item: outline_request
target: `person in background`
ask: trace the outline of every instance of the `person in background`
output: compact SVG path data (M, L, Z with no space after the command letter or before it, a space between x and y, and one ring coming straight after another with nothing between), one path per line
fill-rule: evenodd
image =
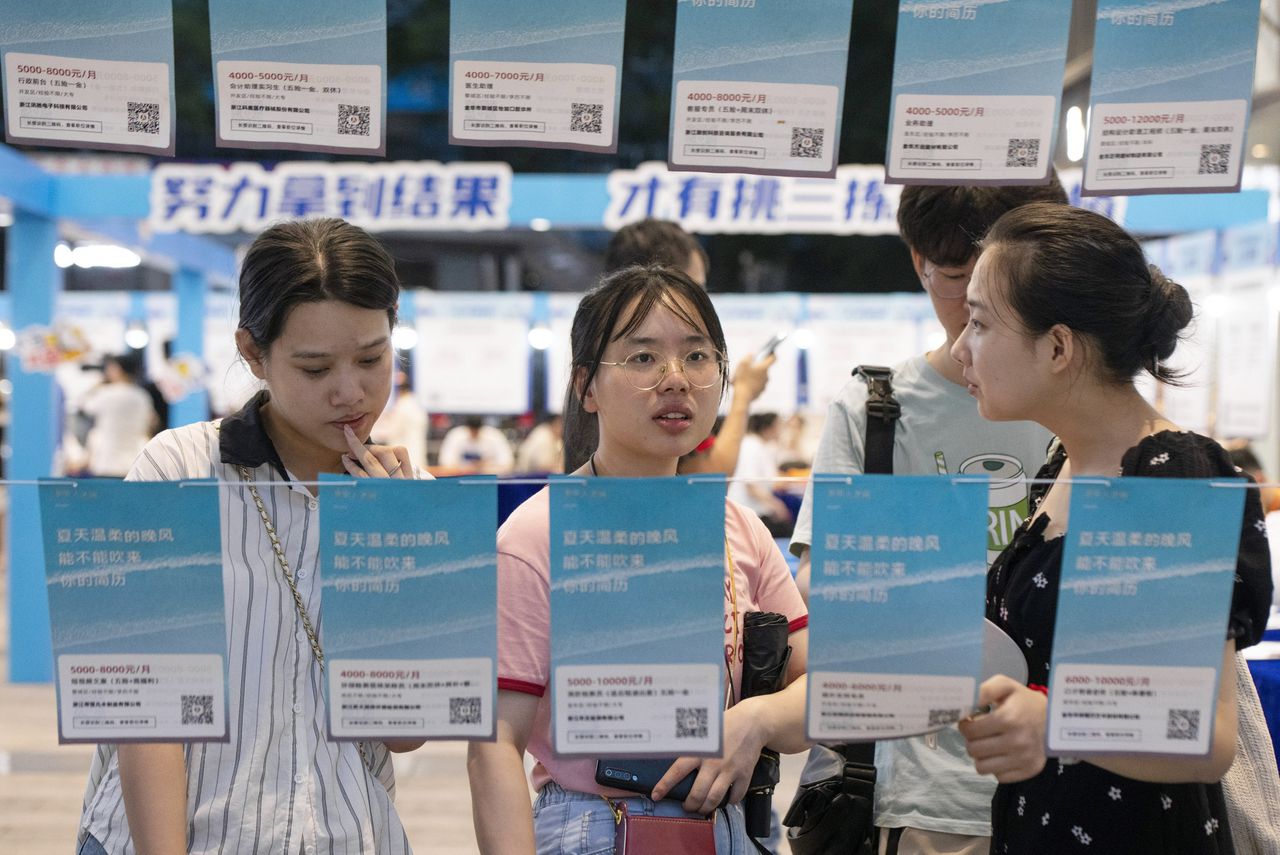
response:
M1088 852L1105 855L1157 852L1173 855L1219 855L1234 849L1221 782L1235 759L1239 718L1235 653L1262 639L1272 592L1268 547L1258 490L1246 490L1231 604L1223 635L1209 641L1222 662L1208 754L1201 756L1105 755L1078 761L1045 755L1047 695L1073 479L1129 477L1213 479L1238 475L1226 451L1210 438L1179 429L1142 398L1133 379L1143 371L1164 382L1178 381L1166 365L1194 312L1187 290L1148 265L1140 245L1117 224L1098 214L1064 205L1030 204L1003 215L989 231L967 290L970 320L952 350L982 417L993 421L1032 420L1051 430L1058 439L1032 490L1032 512L988 571L986 617L1019 642L1029 667L1027 685L999 674L980 685L978 703L995 709L962 721L959 727L978 771L1000 781L992 804L993 850L1024 853Z
M467 417L462 425L455 426L446 433L439 452L439 465L447 469L464 470L488 474L506 474L512 471L514 457L510 443L500 429L485 423L482 417L474 415Z
M728 497L753 510L775 537L785 536L791 532L792 516L785 503L774 494L773 481L778 477L778 439L781 433L782 423L776 413L760 413L749 416L748 431L742 442L737 466L728 489Z
M657 264L679 270L705 290L710 260L700 243L677 223L649 218L623 227L614 234L606 250L604 274L608 275L629 266ZM704 438L692 452L681 460L679 471L683 473L716 473L730 475L735 471L751 405L767 387L769 370L776 360L776 354L757 360L751 355L730 355L734 365L730 405L719 428ZM575 469L585 461L574 459L571 454L566 460L567 470Z
M395 377L395 389L390 405L384 410L373 428L372 437L376 443L391 446L403 446L407 451L414 466L425 468L427 464L427 443L428 419L426 411L414 394L408 373L398 368Z
M123 478L157 428L158 420L151 398L136 380L133 361L124 357L111 356L104 359L102 383L87 394L80 409L91 422L86 439L87 472L96 477Z
M389 751L411 751L421 740L357 742L329 740L321 640L322 601L319 574L319 473L337 473L359 478L414 478L407 449L365 444L372 426L389 398L395 355L390 341L400 292L392 258L364 231L336 218L276 224L258 236L246 253L240 274L237 349L263 388L236 414L214 422L199 422L162 432L148 443L127 475L130 481L172 481L207 478L219 480L221 516L208 524L221 527L227 623L230 742L99 744L92 762L77 839L77 855L228 855L322 853L353 855L408 855L410 847L393 802L395 779Z
M549 641L549 490L544 488L514 511L498 533L498 688L496 741L469 743L468 764L477 841L483 855L598 855L614 852L615 818L610 800L626 803L629 813L688 818L715 814L714 833L718 855L743 855L754 850L746 837L741 801L763 746L784 752L802 750L808 616L783 557L754 513L725 500L724 613L709 616L725 634L726 686L738 700L724 712L723 757L676 759L649 798L602 787L594 780L595 758L557 756L552 752ZM582 298L571 331L572 372L564 406L566 449L584 443L578 477L662 477L675 475L678 461L710 427L726 385L723 330L706 293L676 269L656 266L624 268ZM741 626L745 611L776 611L787 618L792 652L781 692L741 698ZM683 803L661 799L675 783L696 770L692 792ZM539 793L531 811L522 761L526 750L537 760L532 780Z
M559 473L564 471L563 418L559 415L551 415L533 428L517 449L515 471L521 473Z
M1261 485L1270 483L1260 461L1248 443L1245 442L1230 449L1229 453L1234 464L1245 474ZM1280 510L1280 489L1273 487L1262 487L1261 494L1264 513L1269 514Z
M970 317L964 293L979 253L976 241L1005 212L1038 199L1066 205L1066 194L1056 177L1046 186L907 186L901 196L898 212L900 234L909 249L914 269L947 338L938 348L892 367L891 383L901 412L893 432L892 473L903 475L986 473L988 465L1023 474L1038 470L1052 435L1033 422L988 423L966 393L960 366L949 352ZM875 748L876 781L874 813L881 852L921 855L937 851L965 855L985 855L990 849L990 808L996 782L975 772L958 731L946 728L934 736L879 741ZM868 387L862 378L852 378L830 406L812 469L814 474L855 474L865 471ZM808 593L812 536L812 483L808 484L789 548L801 559L798 580L802 592ZM1019 502L997 500L989 512L996 521L988 541L988 556L995 557L1028 509L1025 490ZM819 769L826 749L818 748L810 762ZM853 366L834 366L832 370L847 371Z

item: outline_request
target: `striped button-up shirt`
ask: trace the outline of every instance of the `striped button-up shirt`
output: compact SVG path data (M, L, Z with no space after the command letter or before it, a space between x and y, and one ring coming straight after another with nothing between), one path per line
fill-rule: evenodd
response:
M191 743L186 746L188 844L190 853L324 853L330 855L400 855L411 850L393 804L394 780L389 752L382 743L365 743L366 765L355 743L328 741L321 673L249 489L230 484L218 487L223 548L223 576L227 617L230 743ZM201 423L163 432L148 444L130 471L130 480L171 480L211 477L227 483L240 481L239 466L248 466L255 481L291 481L260 423L263 392L236 415L215 423ZM262 485L258 488L317 632L322 621L318 572L319 499L297 484ZM114 745L100 745L93 760L81 823L81 835L91 834L111 853L132 853Z

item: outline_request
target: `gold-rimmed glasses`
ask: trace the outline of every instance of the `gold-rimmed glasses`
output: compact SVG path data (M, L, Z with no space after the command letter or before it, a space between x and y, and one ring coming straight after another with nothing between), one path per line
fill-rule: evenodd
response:
M695 348L681 357L671 357L644 349L631 354L621 361L601 361L597 364L621 367L629 383L638 391L649 391L661 384L672 362L678 362L681 370L689 384L700 389L709 388L721 383L727 369L727 357L713 348Z

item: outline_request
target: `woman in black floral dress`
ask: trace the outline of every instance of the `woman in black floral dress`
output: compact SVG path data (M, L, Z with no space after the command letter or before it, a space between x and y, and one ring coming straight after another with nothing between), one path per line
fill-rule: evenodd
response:
M1219 780L1232 763L1237 742L1233 652L1261 639L1272 594L1268 551L1258 491L1247 491L1239 554L1210 753L1203 757L1110 755L1085 761L1044 757L1046 697L1071 478L1129 476L1203 478L1239 475L1225 451L1211 439L1178 429L1141 398L1132 381L1144 369L1163 381L1177 380L1164 364L1193 315L1187 291L1146 264L1139 244L1108 219L1081 209L1035 203L1009 212L991 228L969 287L970 323L953 350L985 419L1032 419L1051 429L1061 441L1038 476L1055 482L1033 491L1034 511L989 571L987 616L1021 643L1029 665L1029 686L1000 676L983 683L979 702L995 704L995 710L960 725L979 772L995 775L1001 783L993 801L993 853L1107 853L1111 855L1224 855L1233 852Z

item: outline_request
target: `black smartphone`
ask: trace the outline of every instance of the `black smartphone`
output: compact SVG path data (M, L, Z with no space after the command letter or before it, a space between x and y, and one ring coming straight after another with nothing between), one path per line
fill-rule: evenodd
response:
M780 330L772 336L764 346L759 351L757 355L757 359L763 359L774 353L776 349L789 335L789 331L782 331Z
M652 759L630 759L604 758L596 761L595 781L602 785L648 796L676 759L676 757ZM689 794L696 775L696 770L679 781L664 798L668 800L683 801Z

